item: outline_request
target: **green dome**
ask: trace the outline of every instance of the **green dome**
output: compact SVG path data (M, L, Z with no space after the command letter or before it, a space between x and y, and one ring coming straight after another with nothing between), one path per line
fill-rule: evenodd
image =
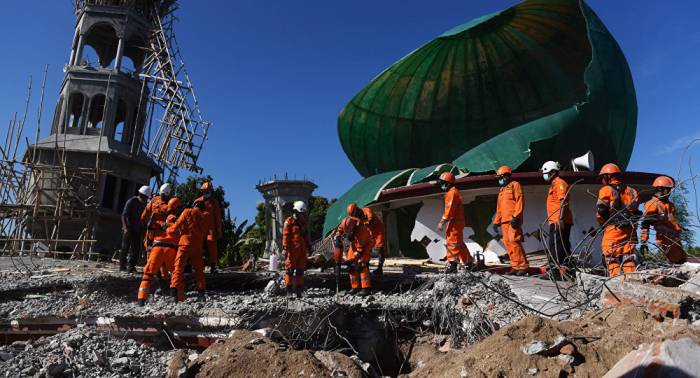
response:
M453 163L460 169L475 172L485 172L506 163L520 170L537 170L545 160L567 161L591 149L597 162L615 162L625 167L631 155L636 130L637 108L634 87L627 63L618 45L597 16L583 1L569 0L523 1L504 11L482 17L452 29L411 53L380 74L351 100L339 115L338 130L343 149L358 171L365 177L379 173L410 168L421 168L443 163Z

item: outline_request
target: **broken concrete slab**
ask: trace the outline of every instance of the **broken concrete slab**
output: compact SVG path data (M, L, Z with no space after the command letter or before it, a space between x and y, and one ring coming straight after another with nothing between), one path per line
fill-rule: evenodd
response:
M633 377L640 376L652 378L656 377L663 378L675 377L680 378L698 377L700 373L700 347L690 338L685 338L678 340L669 340L647 344L643 344L636 350L630 352L617 363L603 378L626 377Z
M682 313L681 308L681 304L689 297L700 302L700 295L696 295L673 287L666 287L649 283L644 283L634 280L630 280L623 276L618 276L608 281L602 291L600 298L600 303L602 307L612 306L616 306L620 304L630 304L642 306L651 314L659 320L666 318L680 318Z

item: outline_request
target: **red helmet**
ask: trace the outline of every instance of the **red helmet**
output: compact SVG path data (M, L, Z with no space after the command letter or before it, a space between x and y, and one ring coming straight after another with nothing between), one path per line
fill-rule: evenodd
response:
M167 211L169 212L173 212L181 208L182 207L182 203L179 198L175 197L172 197L168 202L167 207Z
M674 186L674 180L667 176L658 176L654 181L652 186L655 188L661 187L666 188L673 188Z
M609 175L622 173L621 172L620 168L615 164L613 163L609 163L604 165L601 169L599 173L599 177L600 176L607 174Z
M512 174L512 171L510 167L505 165L500 167L496 170L496 175L500 176L503 175L508 174Z
M211 182L207 181L203 182L200 188L200 190L204 192L208 192L212 191L212 186Z
M354 216L356 213L358 209L358 207L356 203L350 203L347 207L347 212L348 216Z
M455 182L455 177L453 173L448 171L449 172L444 172L440 175L439 180L446 182L450 184L454 184Z

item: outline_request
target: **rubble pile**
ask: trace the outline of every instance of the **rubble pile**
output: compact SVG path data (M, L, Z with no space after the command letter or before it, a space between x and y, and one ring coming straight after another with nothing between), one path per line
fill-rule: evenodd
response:
M690 338L692 347L691 351L698 350L696 344L700 342L700 327L690 325L686 319L664 319L660 321L641 307L630 305L621 306L588 312L584 317L570 321L558 321L535 316L531 316L504 327L480 342L460 350L441 350L426 342L412 360L412 370L409 377L458 376L478 377L521 376L557 377L574 375L578 377L601 377L628 353L649 342Z
M79 327L63 333L33 341L16 341L9 345L0 346L0 375L8 377L94 377L127 376L160 377L165 375L172 352L163 352L139 343L132 339L116 338L104 333L100 333L86 327Z

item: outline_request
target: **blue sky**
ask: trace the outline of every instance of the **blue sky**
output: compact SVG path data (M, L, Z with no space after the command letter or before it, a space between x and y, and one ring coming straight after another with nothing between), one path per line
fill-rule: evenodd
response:
M217 184L225 186L233 215L243 219L253 217L255 204L262 199L254 188L258 180L274 175L307 176L320 185L317 194L333 197L339 196L360 178L344 155L337 138L336 118L343 105L378 73L407 53L450 28L479 16L506 8L516 2L499 0L435 0L430 2L417 0L291 1L183 0L176 29L182 50L205 114L214 123L201 163ZM639 114L637 137L630 170L677 174L682 150L691 138L700 138L700 77L696 72L700 58L700 31L696 26L700 3L695 1L590 0L589 4L596 11L620 44L629 62L637 91ZM0 41L5 57L0 64L0 127L3 135L13 111L22 111L28 76L33 75L37 87L45 64L50 64L44 124L50 121L62 76L62 66L67 61L75 21L70 0L26 0L6 2L0 15ZM698 144L693 155L700 159Z

